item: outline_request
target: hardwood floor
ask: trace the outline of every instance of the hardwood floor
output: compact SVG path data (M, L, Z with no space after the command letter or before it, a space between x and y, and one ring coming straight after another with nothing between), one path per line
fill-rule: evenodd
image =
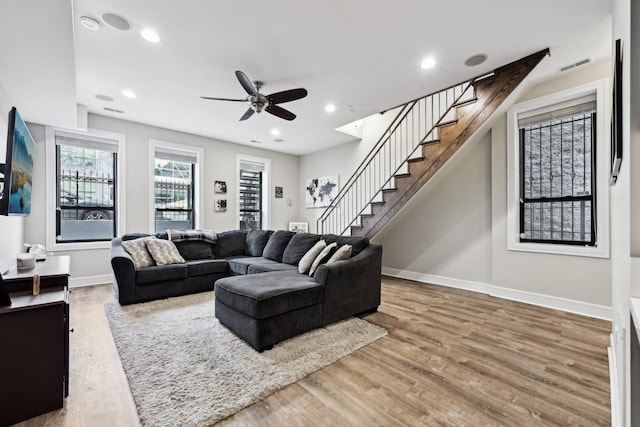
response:
M364 318L387 329L389 335L221 422L225 426L275 426L380 425L523 426L556 425L606 426L610 424L609 384L607 350L610 322L500 299L476 293L385 277L382 288L382 304L377 312ZM114 298L108 285L73 289L71 296L72 321L71 390L64 408L20 424L25 426L48 425L134 426L139 424L134 405L104 314L103 303Z

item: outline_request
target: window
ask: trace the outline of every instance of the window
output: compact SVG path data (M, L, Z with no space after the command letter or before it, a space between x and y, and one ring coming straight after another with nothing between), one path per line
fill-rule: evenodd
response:
M559 244L567 244L596 245L595 200L595 154L596 136L596 108L594 96L570 106L527 117L523 115L519 116L520 169L520 241Z
M47 149L47 172L49 176L48 183L53 183L52 187L47 186L47 204L53 208L47 209L47 245L52 249L69 249L99 247L107 246L112 238L119 234L120 220L119 187L120 183L119 170L120 159L119 154L121 147L124 143L124 136L95 132L87 133L47 128L48 139L54 140L47 145L53 149Z
M508 249L515 250L604 257L608 257L608 193L606 163L607 133L603 132L603 119L606 115L603 97L606 82L602 81L575 89L518 104L509 111L508 118L509 140L508 145L509 181Z
M202 154L202 149L157 141L151 141L151 149L153 170L152 174L153 202L153 232L163 232L169 229L195 229L199 220L199 215L197 211L198 202L198 160Z
M264 229L269 228L268 213L268 180L270 165L270 160L240 155L239 154L237 159L238 187L238 215L239 227L241 230L260 229Z

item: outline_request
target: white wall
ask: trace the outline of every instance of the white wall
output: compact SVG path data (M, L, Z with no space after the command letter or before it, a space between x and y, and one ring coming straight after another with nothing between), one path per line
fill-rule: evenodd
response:
M376 240L383 244L383 267L408 272L452 278L480 283L491 283L491 134L487 134L476 143L455 168L434 187L430 188L427 194L418 193L419 200L410 205L398 221L394 221L377 236Z
M23 251L23 241L24 219L21 217L9 216L11 217L0 216L0 234L1 238L0 251L0 263L4 264L4 260L14 260L17 253ZM6 140L8 121L8 114L14 103L0 80L0 163L5 163Z
M204 185L203 216L203 227L217 232L238 228L238 216L236 210L236 153L271 159L271 186L268 197L271 208L271 229L287 228L288 222L297 220L299 203L298 180L298 156L280 153L226 142L123 120L90 114L88 128L119 133L126 135L125 170L126 181L125 186L126 232L148 232L150 228L149 221L149 174L149 139L204 148L204 155L202 172ZM89 282L102 280L112 272L109 262L109 250L105 249L63 252L72 256L72 280ZM34 175L34 189L31 215L26 221L25 239L30 242L45 242L45 195L44 191L45 173L43 166ZM36 163L44 166L45 127L40 125L30 126L37 143ZM225 197L227 201L227 211L223 213L214 212L213 199ZM228 191L226 195L213 194L215 180L226 180ZM274 186L284 186L284 198L274 198ZM292 199L292 206L287 206L287 199Z
M362 161L366 157L399 112L399 109L392 109L383 114L375 114L362 120L362 140L337 146L300 157L300 174L298 182L298 195L300 202L297 221L304 221L309 223L309 232L317 232L316 222L325 208L305 208L305 183L307 179L318 178L335 175L339 176L339 188L342 188Z

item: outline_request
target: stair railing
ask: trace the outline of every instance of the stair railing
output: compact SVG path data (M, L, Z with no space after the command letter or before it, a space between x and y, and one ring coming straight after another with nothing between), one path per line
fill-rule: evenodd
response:
M401 108L396 116L369 153L344 185L336 197L317 220L317 234L329 233L342 235L354 225L381 193L385 189L391 189L392 179L409 159L415 156L422 143L436 139L437 126L449 120L448 116L453 109L473 87L473 79L411 101L394 108Z

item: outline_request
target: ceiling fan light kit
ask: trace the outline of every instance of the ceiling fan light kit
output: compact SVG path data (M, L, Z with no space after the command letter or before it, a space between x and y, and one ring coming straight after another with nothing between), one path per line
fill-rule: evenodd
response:
M292 89L279 92L268 95L261 94L260 89L264 86L264 82L258 81L252 82L241 70L235 72L236 77L249 96L243 99L236 99L212 97L201 97L202 99L241 102L245 102L249 104L249 108L240 119L240 121L246 120L251 117L254 113L261 113L263 110L278 117L289 121L296 118L295 114L281 107L277 104L285 103L303 98L307 96L307 91L303 88Z

